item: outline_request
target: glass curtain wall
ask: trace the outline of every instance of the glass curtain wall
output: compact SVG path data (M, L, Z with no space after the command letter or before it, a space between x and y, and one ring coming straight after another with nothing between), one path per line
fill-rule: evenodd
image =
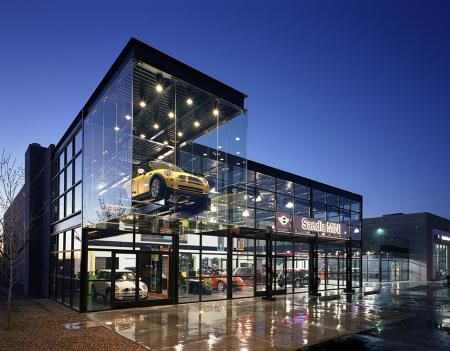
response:
M195 232L222 229L229 225L245 226L246 156L246 140L247 120L246 111L194 86L158 70L142 62L136 62L133 79L133 111L132 196L133 211L137 216L138 221L145 217L157 216L172 221L191 219L184 224Z
M52 169L53 178L51 184L52 205L51 222L57 222L76 214L80 213L82 204L81 203L82 160L82 130L79 130L69 141L65 147L60 152L53 162Z
M377 282L404 281L409 280L409 254L397 252L382 252L371 250L365 252L362 258L362 267L363 281L372 282Z
M274 289L280 290L280 288L285 289L287 293L308 292L309 276L309 243L302 243L287 241L276 241L274 247L273 255L279 258L286 258L286 268L284 272L279 269L283 267L274 267Z
M435 243L434 245L435 261L435 265L434 263L435 269L435 275L436 279L442 279L446 277L448 266L448 245L440 243Z
M132 86L132 62L129 62L105 90L92 106L84 120L83 195L83 227L117 230L123 223L122 218L131 213L131 181L132 159L132 102L131 98Z
M80 280L81 248L81 228L75 228L51 235L50 258L50 297L68 306L78 310L80 302Z
M332 244L319 244L318 275L320 280L319 287L319 291L332 290L340 291L346 288L346 251L345 242L340 245ZM360 272L359 267L359 256L353 257L352 268L352 287L359 287L359 276Z
M49 275L50 279L49 296L78 311L80 303L80 272L81 250L81 228L74 227L74 223L80 223L77 218L81 211L82 167L82 130L80 129L71 136L53 160L52 168L51 193L52 202L51 207L51 219L55 233L51 233L50 262L50 270ZM70 220L70 224L64 224L66 220Z

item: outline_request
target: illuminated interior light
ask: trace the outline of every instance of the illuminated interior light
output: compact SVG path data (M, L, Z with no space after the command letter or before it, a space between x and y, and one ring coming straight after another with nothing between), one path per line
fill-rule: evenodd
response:
M140 101L139 105L141 105L139 106L143 108L147 106L146 105L145 101Z
M192 98L188 98L186 101L186 102L188 105L192 105L193 103L193 102Z
M120 129L117 125L116 127L115 125L114 130L119 131Z
M197 121L195 121L194 124L195 127L199 127L200 125L201 124Z
M240 152L238 151L235 153L238 155L240 155Z
M164 158L164 155L159 155L161 156L158 156L159 161L160 160Z
M256 202L260 202L262 199L260 195L258 195L255 200Z
M220 161L224 161L224 159L222 158L220 158Z
M176 134L180 137L184 136L183 135L183 133L181 131Z
M294 206L292 202L288 202L285 207L288 208L293 208L293 206Z
M222 145L221 147L219 144L218 149L222 149Z
M127 115L125 116L126 120L131 120L131 116L129 115Z
M247 209L243 211L242 216L245 217L249 217L249 215L250 215L248 210Z
M147 138L146 137L146 135L142 133L141 135L140 133L140 137L143 139Z
M219 114L219 110L216 108L213 109L213 114L214 116L218 116Z
M159 124L155 123L153 126L154 129L159 129Z
M175 116L174 112L170 111L168 114L169 119L170 118L174 118Z
M168 141L164 141L163 143L164 145L168 145Z
M206 157L208 155L205 153L202 155Z
M161 93L163 90L163 88L161 84L157 84L155 88L158 93Z
M240 141L240 137L236 137L235 139L236 141Z

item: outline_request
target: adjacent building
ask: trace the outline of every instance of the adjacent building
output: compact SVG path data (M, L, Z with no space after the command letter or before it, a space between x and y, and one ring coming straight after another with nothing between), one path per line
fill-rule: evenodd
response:
M180 303L307 292L315 296L327 290L351 292L361 286L361 268L362 196L357 194L261 164L247 159L247 134L248 112L245 107L246 95L135 39L131 39L58 143L49 147L30 146L30 156L37 149L37 157L27 157L26 164L31 169L37 165L51 165L38 195L43 207L49 209L44 216L45 233L39 253L49 265L42 264L34 279L42 294L80 311Z
M404 214L402 213L386 215L380 217L364 219L363 224L364 229L362 273L363 281L394 281L403 280L420 281L444 279L450 266L449 256L450 234L450 220L425 212L421 213Z

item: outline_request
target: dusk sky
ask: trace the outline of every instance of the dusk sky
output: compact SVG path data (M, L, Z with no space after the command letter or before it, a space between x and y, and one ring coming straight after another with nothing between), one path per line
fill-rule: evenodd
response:
M450 219L450 1L343 0L317 1L240 1L151 1L75 1L71 6L62 1L39 1L35 2L3 1L0 7L0 149L4 147L22 161L27 145L34 142L47 146L58 141L93 91L130 37L135 37L249 95L246 105L249 111L248 155L251 159L364 195L364 216L368 217L397 212L431 212Z

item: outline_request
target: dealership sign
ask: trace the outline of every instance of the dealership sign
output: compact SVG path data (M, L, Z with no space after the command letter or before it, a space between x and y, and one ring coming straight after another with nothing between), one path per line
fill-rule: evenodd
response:
M323 236L346 238L348 237L349 230L347 225L338 223L295 215L278 212L276 214L276 229L280 231L291 231L296 233L313 234L317 233Z
M438 230L433 229L432 231L433 233L434 238L441 241L448 242L450 243L450 233Z

